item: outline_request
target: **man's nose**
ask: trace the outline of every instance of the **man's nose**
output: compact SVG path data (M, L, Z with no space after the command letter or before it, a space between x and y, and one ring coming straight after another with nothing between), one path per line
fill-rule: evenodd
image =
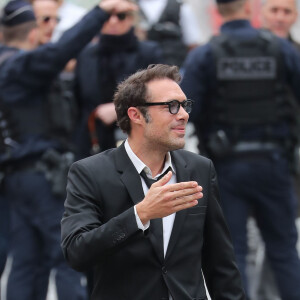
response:
M180 108L177 114L176 115L178 119L183 119L187 121L189 119L189 115L184 108L180 105Z
M276 13L276 17L277 21L284 21L285 19L285 13L282 11L280 10Z
M113 14L112 14L109 19L109 22L114 24L119 22L119 20L117 16Z

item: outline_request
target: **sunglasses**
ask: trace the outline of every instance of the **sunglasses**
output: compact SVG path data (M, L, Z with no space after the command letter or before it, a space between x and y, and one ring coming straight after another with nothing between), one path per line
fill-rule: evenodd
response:
M116 16L117 17L119 21L124 21L127 17L128 16L132 14L128 12L122 12L120 13L112 13L111 12L110 17L112 16Z
M181 105L187 113L190 113L192 111L192 107L194 102L193 100L188 99L181 102L177 100L173 100L166 102L148 102L142 105L138 105L141 106L151 106L164 105L168 105L169 111L172 114L177 114L179 111Z
M44 16L39 19L41 19L43 23L48 23L52 20L53 20L57 23L61 22L60 21L60 18L58 17L46 16Z

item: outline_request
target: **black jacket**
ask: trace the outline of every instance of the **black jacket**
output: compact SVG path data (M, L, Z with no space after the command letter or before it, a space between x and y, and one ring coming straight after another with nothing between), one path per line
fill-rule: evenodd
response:
M158 45L154 42L145 41L145 42L138 41L132 29L124 35L120 36L100 35L99 42L89 46L82 52L78 60L76 75L76 90L82 115L80 124L79 133L77 137L77 142L79 149L79 157L81 158L90 155L90 151L91 145L87 125L89 114L100 104L111 102L115 90L118 83L138 70L146 68L150 64L163 63L161 50ZM101 151L115 146L115 141L113 136L116 126L114 125L109 127L105 126L99 120L97 123L97 132Z
M176 171L177 181L181 182L195 180L206 191L197 206L177 212L165 258L163 254L163 247L151 225L144 233L138 229L133 206L144 198L141 179L129 158L123 145L116 149L106 151L75 163L70 169L65 210L62 222L62 249L67 260L74 269L83 271L95 266L95 283L92 299L111 300L150 300L168 300L168 290L175 300L207 299L202 271L211 297L215 300L245 300L239 273L236 265L228 230L219 203L219 195L216 174L211 161L196 154L181 150L171 152Z
M37 107L41 107L46 101L50 86L59 73L61 72L68 61L78 55L80 51L84 48L99 31L109 15L98 7L96 7L90 12L77 24L66 32L57 43L50 43L40 47L32 51L19 51L3 63L0 68L0 97L7 108L14 112L18 110L37 111ZM37 133L35 129L40 127L37 119L41 119L43 111L39 111L30 118L22 123L19 119L17 125L20 129L24 129L30 121L30 127L27 134L23 134L19 139L18 144L10 149L9 153L0 153L0 164L12 162L19 160L27 159L28 157L39 156L48 148L56 148L60 149L59 141ZM0 49L0 53L5 50Z

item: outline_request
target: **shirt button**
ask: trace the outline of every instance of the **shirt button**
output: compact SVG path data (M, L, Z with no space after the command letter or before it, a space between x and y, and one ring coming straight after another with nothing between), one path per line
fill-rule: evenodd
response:
M167 270L165 266L162 267L162 272L163 274L167 274Z

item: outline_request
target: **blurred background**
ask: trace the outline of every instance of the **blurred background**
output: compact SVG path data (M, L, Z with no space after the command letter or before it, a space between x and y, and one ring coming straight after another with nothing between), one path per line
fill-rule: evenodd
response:
M221 20L218 14L215 9L215 0L184 0L192 5L196 14L198 18L199 27L202 33L203 43L207 41L211 36L212 34L217 32L220 24ZM258 27L259 27L261 23L260 16L259 12L262 0L251 0L254 8L253 19L253 24ZM77 5L87 9L100 2L96 0L64 0ZM300 16L292 31L293 36L296 40L300 42ZM2 7L9 0L0 0L0 7ZM299 5L299 0L298 1L298 7Z

